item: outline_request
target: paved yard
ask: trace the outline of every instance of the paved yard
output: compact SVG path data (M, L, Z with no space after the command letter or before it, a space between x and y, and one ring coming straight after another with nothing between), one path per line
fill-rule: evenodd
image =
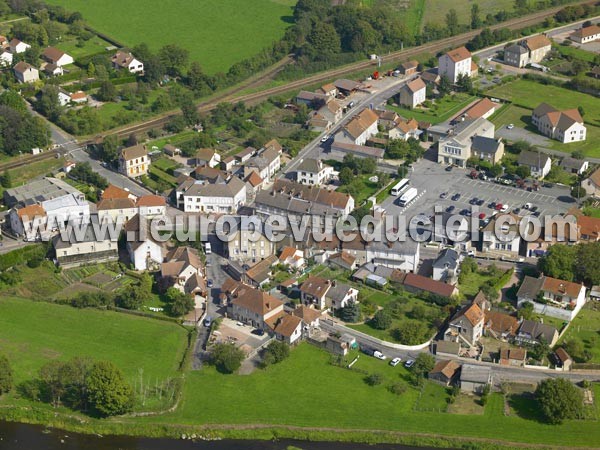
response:
M512 142L522 140L539 147L549 147L552 145L553 141L546 137L538 133L533 132L515 125L513 129L509 129L505 126L499 127L496 131L496 136Z
M239 322L226 318L224 318L218 330L213 333L215 343L220 342L232 342L243 350L248 354L258 348L270 339L267 334L260 336L252 334L252 327L245 325L239 325Z

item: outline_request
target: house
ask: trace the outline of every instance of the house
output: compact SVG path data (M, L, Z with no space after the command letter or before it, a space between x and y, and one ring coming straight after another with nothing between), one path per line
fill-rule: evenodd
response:
M417 72L419 63L415 60L411 60L404 63L399 66L399 70L402 75L409 76L414 74Z
M229 232L229 240L226 244L227 254L226 256L230 259L244 264L249 263L253 263L270 257L275 254L275 245L261 229L255 229L254 224L256 223L237 218L231 225Z
M439 360L435 365L432 370L428 374L428 379L444 386L449 386L455 382L458 376L461 367L459 363L455 361L451 360Z
M39 80L39 71L35 68L29 64L23 61L19 61L13 68L13 71L15 76L20 83L31 83L35 82Z
M438 86L441 80L441 78L437 70L438 69L433 69L422 72L420 76L425 83L430 86L434 88Z
M279 256L279 263L288 267L295 270L298 270L304 267L306 263L303 251L293 247L285 246L287 247L283 247Z
M358 145L347 142L342 138L338 138L341 140L334 140L330 148L330 154L340 158L342 158L349 154L361 158L367 158L374 159L378 162L382 161L385 151L383 148L379 148L362 145ZM339 131L335 136L342 134Z
M600 39L600 27L596 24L591 24L591 25L577 29L568 38L580 44L583 44L595 41Z
M118 70L121 69L125 69L134 74L143 73L144 69L143 63L135 58L130 52L119 51L111 57L111 61L114 69Z
M334 85L341 94L347 96L355 92L361 88L361 83L359 82L347 79L339 79L334 81Z
M400 89L399 96L399 104L410 108L414 108L422 103L426 100L426 86L424 81L419 77L407 83Z
M343 127L341 131L336 134L334 140L337 142L341 142L350 143L356 145L363 146L370 137L375 136L378 132L378 116L373 110L366 108L356 115Z
M482 336L484 327L485 318L484 313L477 304L471 303L460 310L449 322L448 328L444 335L444 340L452 341L466 344L470 347L474 346Z
M388 136L390 140L399 139L406 141L411 138L418 139L422 132L419 128L418 122L414 119L409 119L405 120L399 119L395 125L396 126L388 131Z
M235 166L236 162L234 157L232 156L227 156L221 160L220 166L221 170L228 171L232 171Z
M508 340L514 336L515 336L519 327L519 323L516 317L500 312L490 310L485 312L484 334L501 340Z
M14 38L10 41L9 46L11 53L16 54L23 53L32 47L30 45L23 42L16 38Z
M62 89L59 88L58 93L58 102L60 106L67 106L70 102L71 101L70 94Z
M300 304L292 312L293 315L301 319L305 327L312 329L318 328L320 319L322 316L322 311Z
M294 315L283 312L278 315L270 318L265 321L268 326L277 339L291 345L296 343L302 338L302 319Z
M432 279L439 281L450 281L455 278L460 259L458 252L456 250L447 248L443 250L432 264L433 272Z
M518 258L521 241L521 237L518 231L520 217L511 213L515 223L512 225L503 222L500 228L502 234L496 233L496 224L499 218L506 215L505 214L493 216L490 221L481 231L483 232L482 243L482 253L487 253L499 256Z
M450 82L450 83L455 84L461 76L471 77L471 70L472 56L470 52L463 46L450 51L444 54L438 58L438 72L440 76L446 76Z
M326 294L325 304L324 307L335 311L343 308L352 303L358 303L358 297L359 291L351 286L333 279L330 283L331 285ZM324 309L323 307L318 309Z
M230 315L233 319L250 325L259 329L267 330L268 325L267 321L271 318L278 316L283 312L284 303L267 293L258 290L252 287L241 284L233 294L230 303Z
M333 125L333 123L318 112L313 110L309 115L309 117L305 124L308 129L313 132L320 133L330 130Z
M335 98L338 94L338 90L336 86L332 83L327 83L322 86L318 89L317 90L318 93L324 94L332 98Z
M532 124L537 127L538 131L544 135L564 143L576 142L585 140L587 131L580 113L577 109L572 109L560 111L548 104L542 102L532 113Z
M253 147L246 147L245 149L237 153L234 157L238 164L243 164L256 154L257 150Z
M559 333L557 329L552 326L538 322L526 319L523 319L521 323L514 341L518 344L535 344L541 342L545 343L552 348L556 343L559 337Z
M63 240L61 234L56 235L53 241L53 245L57 262L60 267L67 268L76 267L85 264L96 264L113 261L117 261L119 257L118 246L118 236L114 236L114 239L107 235L97 235L94 229L98 229L99 219L97 215L91 215L90 220L87 224L84 233L69 233L69 240Z
M260 288L270 281L272 274L272 267L277 263L278 259L275 255L271 255L255 263L252 267L248 268L242 276L242 281L246 284L259 288Z
M565 320L571 321L586 303L586 290L585 285L546 276L538 278L526 276L523 281L517 293L517 303L518 307L522 307L525 302L532 303L536 312Z
M207 296L207 290L206 281L204 277L203 265L201 261L197 250L187 246L185 247L176 247L167 254L164 261L161 266L161 283L163 288L174 287L184 294L197 294L203 296Z
M466 167L467 162L472 155L472 138L476 136L491 138L493 139L495 130L494 124L483 118L471 120L465 120L458 123L448 130L445 135L438 141L438 163L449 164L454 164L460 167Z
M0 67L9 67L12 65L13 61L13 54L0 48Z
M406 289L412 292L425 292L447 298L455 296L458 292L456 286L439 281L413 273L407 273L403 283Z
M130 220L138 213L138 209L134 200L127 198L104 198L98 202L96 206L98 217L101 224L107 220L111 223L124 223Z
M600 197L600 168L594 171L589 177L583 180L581 185L588 195L596 197Z
M418 243L410 239L403 241L392 241L378 240L365 244L357 240L353 242L345 242L343 245L344 250L356 257L358 265L368 262L394 269L397 269L406 272L416 272L419 266L420 254L420 249Z
M549 174L551 167L551 158L546 154L539 152L525 151L520 152L517 162L519 166L524 166L529 168L532 176L541 179L542 179Z
M484 366L468 364L463 364L461 369L460 380L460 387L463 392L472 393L482 393L487 386L491 386L493 383L493 378L491 368L488 366Z
M567 172L572 174L581 175L588 170L589 166L589 161L578 159L573 158L567 156L562 159L559 165Z
M504 60L506 64L518 67L524 67L528 65L540 63L547 55L551 49L551 41L544 35L538 35L526 39L510 46L506 47L504 51Z
M86 94L85 92L80 90L70 94L69 96L70 100L71 103L76 104L80 104L87 103L88 99Z
M216 150L207 148L204 148L197 150L195 157L195 164L198 166L207 166L213 168L220 165L221 159L220 154Z
M60 66L55 65L57 64L47 63L42 63L41 67L40 68L47 76L51 77L55 77L64 75L64 69Z
M330 97L323 93L318 93L301 90L296 96L295 100L297 104L303 104L308 106L308 107L317 109L326 104Z
M499 364L505 366L520 367L524 367L526 363L527 350L523 348L504 348L500 350L499 360Z
M141 271L148 270L158 270L163 261L163 244L154 240L148 226L147 222L142 218L138 214L128 221L124 227L126 234L126 249L128 253L130 262L133 266L135 270Z
M343 116L343 106L337 101L331 98L325 105L318 109L317 114L332 124L339 122Z
M492 102L489 98L485 97L477 102L463 113L463 117L467 119L473 119L482 118L486 119L493 115L500 106L499 104Z
M47 222L47 216L46 212L42 206L38 204L33 204L28 206L14 207L9 211L9 219L11 230L18 236L23 236L28 241L35 241L35 240L47 237L45 226Z
M75 63L73 57L62 51L54 47L48 47L43 50L41 55L42 59L59 67Z
M529 52L525 46L516 43L506 47L504 50L504 62L508 65L521 68L527 66L529 63Z
M356 258L351 254L345 251L341 251L330 256L328 260L328 264L337 266L345 270L352 271L356 268Z
M137 197L128 190L120 188L111 184L102 192L101 197L103 199L130 198L128 199L137 200Z
M265 148L256 156L251 157L244 165L244 177L246 177L253 171L257 173L261 178L269 183L271 179L280 168L281 166L281 161L280 157L281 153L277 148Z
M172 144L165 144L163 147L163 152L167 155L172 157L173 156L180 155L182 150L178 147Z
M147 174L151 163L146 146L142 144L139 144L134 146L122 149L119 156L119 172L122 174L131 178L136 178Z
M256 193L262 189L264 185L264 181L257 172L253 171L244 179L247 187L247 195L248 199L255 199Z
M191 172L191 176L197 180L206 183L214 184L225 183L232 177L228 174L219 169L210 167L203 165L195 168L193 172Z
M140 216L149 218L159 216L166 216L166 200L164 197L157 195L146 195L139 198L136 205L138 207Z
M9 43L7 38L5 37L7 36L0 35L0 48L9 48Z
M304 158L296 169L296 179L298 183L305 185L317 185L325 184L330 180L333 175L333 167L323 163L321 159Z
M573 360L563 347L559 347L559 348L555 350L554 354L557 367L562 368L563 371L570 371L573 363Z
M578 236L579 242L595 242L600 240L600 218L590 217L592 216L586 216L580 213L577 217Z
M246 183L234 176L230 178L227 182L221 181L217 183L208 183L203 181L190 178L185 179L176 189L176 194L177 206L185 212L224 213L236 213L239 207L245 204L247 193Z
M501 138L493 138L481 136L475 136L472 138L471 147L472 157L481 161L486 161L492 164L492 165L499 164L504 155L504 144Z
M325 309L326 301L326 295L331 287L331 281L319 277L309 276L309 278L304 281L300 287L300 298L303 305L312 306L321 310Z
M378 127L382 127L386 130L389 130L393 128L397 125L398 121L403 120L395 111L391 110L374 110L378 116Z

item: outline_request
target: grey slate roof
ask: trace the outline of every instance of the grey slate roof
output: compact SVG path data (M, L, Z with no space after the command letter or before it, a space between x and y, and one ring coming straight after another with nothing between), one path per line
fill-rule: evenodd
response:
M500 146L500 142L499 140L482 136L474 136L472 140L472 149L481 153L491 154L494 155L498 150Z
M457 252L453 249L444 249L440 254L433 264L433 268L443 268L447 266L452 269L456 268L458 264L458 260L459 256Z
M537 167L543 167L546 163L549 157L547 154L529 151L522 151L519 155L518 160L518 164L521 165Z

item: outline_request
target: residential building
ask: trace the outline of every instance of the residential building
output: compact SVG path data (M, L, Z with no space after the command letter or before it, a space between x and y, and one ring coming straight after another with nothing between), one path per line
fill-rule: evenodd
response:
M578 109L572 109L560 111L548 104L542 102L532 113L532 124L537 127L538 131L544 135L564 143L576 142L585 140L587 130Z
M271 317L265 321L270 330L275 336L279 340L291 345L297 343L302 337L302 319L294 315L289 314L285 312L282 312L275 316Z
M557 367L562 369L564 371L570 371L573 363L573 360L563 347L559 347L559 348L555 350L554 354Z
M281 152L276 148L265 148L256 156L250 158L244 165L244 177L247 177L252 171L257 172L260 177L268 183L271 179L280 168L281 164L281 157L280 159Z
M177 206L185 212L222 213L236 213L239 207L245 204L247 192L246 187L246 183L234 176L227 182L221 182L212 184L190 178L183 181L176 189Z
M13 72L19 83L33 83L39 80L39 72L36 68L29 64L23 61L19 61L13 68Z
M321 159L304 158L296 170L296 174L297 182L304 185L314 185L316 186L327 183L333 175L333 167L323 163Z
M54 47L47 47L42 51L41 57L49 63L60 67L74 63L74 58L62 51Z
M399 96L399 104L410 108L414 108L422 103L426 100L426 86L424 81L419 77L407 83L400 89Z
M64 75L64 69L60 66L58 66L55 64L45 62L40 66L40 70L42 70L47 76L51 77L55 77Z
M461 369L460 380L460 386L462 391L464 392L481 394L484 390L486 386L491 386L493 383L493 378L490 366L484 366L468 364L463 364Z
M143 73L144 69L143 63L135 58L130 52L118 51L112 56L111 61L113 66L116 70L123 69L128 70L129 72L134 74Z
M27 51L27 50L32 47L24 42L23 42L16 38L14 38L10 41L9 46L11 53L16 54L23 53Z
M316 109L320 108L323 104L324 106L330 98L329 96L323 93L318 93L302 90L297 94L295 100L297 104L303 104Z
M600 240L600 218L590 217L592 216L586 216L581 213L580 212L577 216L578 238L579 242L596 242Z
M137 201L137 197L128 190L127 189L123 189L111 184L102 192L101 197L103 199L107 199L128 198Z
M238 164L243 164L256 154L257 150L253 147L246 147L245 149L237 153L234 157Z
M25 240L32 241L47 238L49 234L45 231L45 226L47 222L47 216L46 212L42 206L38 204L34 204L27 206L13 207L9 213L9 221L11 229L17 236L23 236Z
M482 253L487 253L499 256L518 258L520 249L521 239L518 229L520 217L513 214L515 225L510 225L503 223L500 228L502 235L495 232L496 223L499 217L506 215L499 215L492 217L490 221L482 230L483 234L482 245Z
M420 76L426 84L434 88L436 88L439 84L441 80L440 74L439 74L437 69L431 69L426 71L422 72Z
M153 239L149 227L145 221L145 218L141 218L138 214L131 219L124 227L127 239L126 246L130 262L133 266L135 270L141 271L150 270L158 270L163 262L163 244Z
M344 308L349 304L358 303L358 297L359 291L349 285L335 280L330 281L331 286L326 293L325 303L324 307L318 308L321 309L327 308L333 311Z
M147 174L151 163L146 146L142 144L139 144L134 146L122 149L119 156L119 172L131 178L136 178Z
M504 51L504 60L506 64L518 67L524 67L530 64L536 64L541 62L551 50L551 41L544 35L538 35L526 39L510 46L506 47Z
M415 139L419 139L422 132L419 128L418 122L414 119L409 119L405 120L399 119L393 128L389 129L388 136L390 140L399 139L406 141L411 138Z
M373 110L366 108L356 115L343 127L341 131L336 134L334 138L336 142L348 143L356 145L363 146L370 137L375 136L378 132L378 115Z
M500 350L499 360L499 364L505 366L520 367L524 367L526 363L527 350L523 348L504 348Z
M221 160L220 166L221 170L228 171L232 171L236 165L236 161L234 157L232 156L227 156Z
M332 124L339 122L343 116L343 108L340 103L336 100L330 99L325 105L318 109L317 114Z
M347 96L357 91L362 87L361 83L353 80L345 79L339 79L334 81L334 85L341 94Z
M462 116L466 119L473 119L482 118L486 119L493 115L500 106L499 104L492 102L489 98L485 97L477 102L464 112Z
M465 120L460 122L447 131L445 137L441 138L438 143L438 162L446 164L454 164L460 167L466 167L467 160L472 157L472 141L473 137L478 136L490 138L494 138L495 127L492 123L482 117L474 120Z
M259 288L260 288L271 280L272 272L272 267L277 263L278 259L275 255L271 255L255 263L252 267L248 268L242 276L242 281L246 284Z
M301 269L305 266L306 262L304 256L304 252L294 247L287 246L283 247L279 256L279 263L292 269L297 270Z
M134 217L139 212L135 202L129 198L107 198L99 201L96 206L98 218L101 224L102 223L110 219L111 223L116 223L120 220L121 223L125 223Z
M560 165L563 169L569 173L578 175L582 175L586 171L588 170L589 166L589 161L580 159L577 159L567 156L561 160Z
M504 62L508 65L521 68L527 66L529 63L529 52L525 46L516 43L506 47L504 50Z
M208 148L204 148L197 150L195 157L195 164L198 166L207 166L213 168L220 165L221 159L220 155L216 150Z
M411 239L403 241L398 241L388 242L381 240L377 241L373 241L363 247L360 242L346 242L342 245L345 251L356 257L357 264L363 264L366 262L371 262L377 265L385 266L389 268L398 269L405 272L417 272L419 263L420 255L419 245ZM364 255L362 254L364 249Z
M323 312L319 310L300 304L293 310L292 314L297 317L301 319L305 327L310 329L314 329L319 327L319 322Z
M338 93L338 90L336 86L332 83L327 83L322 86L318 89L317 90L318 93L321 93L333 98L337 97Z
M438 72L440 76L446 76L451 83L455 84L461 76L471 77L472 54L463 46L450 51L439 57L438 62L439 67Z
M580 44L583 44L600 40L600 27L596 24L591 24L591 25L577 29L569 37L570 39Z
M313 306L316 308L323 310L326 306L326 295L331 287L331 281L323 278L313 276L309 276L302 284L300 287L300 297L302 304L309 306Z
M345 251L341 251L330 256L328 260L328 264L342 268L343 270L352 271L356 268L357 263L356 262L356 258L350 253Z
M490 310L485 312L484 334L500 340L508 340L515 336L519 327L519 323L516 317L500 312Z
M231 312L230 316L235 320L248 324L256 328L266 330L268 326L268 320L282 313L284 304L276 298L266 293L249 286L241 284L232 295L229 306Z
M556 343L559 337L559 332L555 327L532 320L524 319L522 321L515 337L515 342L518 344L534 344L542 342L546 343L548 346L553 347Z
M230 240L226 243L227 257L231 260L243 263L255 263L266 258L270 257L275 254L275 243L267 237L266 230L255 227L256 223L238 218L231 224L232 228L229 231Z
M157 195L146 195L138 198L136 205L138 209L140 216L150 218L158 216L166 216L166 200L164 197Z
M451 282L456 278L458 268L460 260L460 256L456 250L452 249L444 249L435 260L432 265L433 271L433 279L438 281Z
M587 194L596 197L600 197L600 168L594 171L590 176L582 181L581 186L585 190Z
M77 105L75 104L80 104L87 103L88 99L86 93L80 90L69 94L70 102L71 103Z
M161 266L161 283L163 288L173 287L186 294L190 294L206 296L208 292L202 263L197 250L187 246L185 247L178 247L170 251L166 256L164 261Z
M483 333L485 318L484 313L477 304L471 303L460 310L449 322L448 328L444 335L444 340L452 341L466 344L471 347L477 344Z
M472 157L481 161L486 161L494 165L499 164L504 155L504 144L501 138L492 138L481 136L473 136L471 144Z
M419 63L415 60L411 60L404 63L399 66L400 73L406 76L409 76L414 74L417 72Z
M531 176L542 179L549 174L551 167L551 158L546 154L540 152L526 151L522 151L519 156L517 161L519 166L524 166L530 168Z
M455 382L457 378L460 371L460 365L458 362L451 360L439 360L435 365L432 370L428 374L428 379L444 386L449 386Z
M545 276L537 278L526 276L517 293L518 306L522 307L525 302L532 303L536 312L569 321L572 320L586 303L586 290L585 285Z
M407 273L403 283L405 289L411 292L428 292L431 294L449 298L458 294L458 290L455 285L452 285L413 273Z
M13 54L0 48L0 67L9 67L12 65L13 61Z

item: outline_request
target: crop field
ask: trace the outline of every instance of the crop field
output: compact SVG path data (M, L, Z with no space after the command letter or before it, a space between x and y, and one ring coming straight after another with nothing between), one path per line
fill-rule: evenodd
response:
M243 0L198 0L194 1L182 0L174 0L167 2L156 0L129 0L125 2L117 0L49 0L49 3L60 5L71 11L79 11L92 27L130 47L145 41L154 51L167 44L176 44L189 50L191 60L199 61L206 72L211 74L227 70L232 64L256 54L280 38L292 21L292 10L295 0L255 0L251 2Z
M502 10L512 11L514 7L514 0L482 0L478 1L464 0L425 0L424 17L423 15L422 26L429 22L444 25L447 12L452 8L456 10L460 24L470 24L470 12L473 3L477 3L480 8L480 17L484 20L487 13L495 13Z

